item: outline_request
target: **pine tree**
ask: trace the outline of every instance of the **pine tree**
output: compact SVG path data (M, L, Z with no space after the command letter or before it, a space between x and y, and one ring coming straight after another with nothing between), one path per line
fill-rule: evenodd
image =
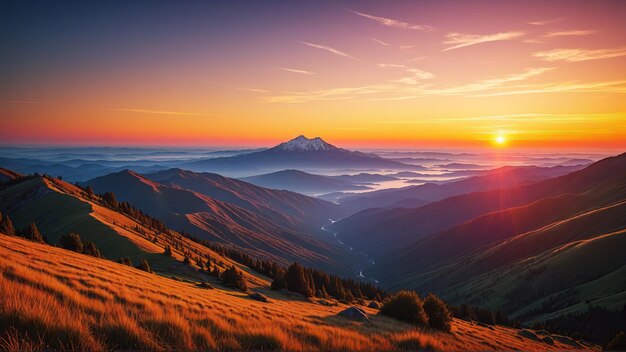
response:
M124 257L119 259L118 258L118 263L120 263L129 266L133 267L131 259L128 257Z
M83 253L83 243L79 234L73 233L69 233L71 234L64 235L60 237L59 242L60 246L65 249L73 251L79 253Z
M295 292L301 293L306 297L312 297L313 293L306 278L303 267L299 263L294 263L288 267L285 277L286 286L288 290Z
M118 202L113 192L105 192L102 197L103 202L111 207L115 209L116 208L118 207Z
M102 255L98 248L97 248L93 242L89 241L85 241L83 244L83 253L97 258L102 258ZM128 264L131 265L132 267L132 264Z
M32 241L42 243L44 242L42 234L41 234L36 225L33 221L22 233L24 238L28 239Z
M146 259L142 259L139 264L138 269L151 273L152 271L150 266Z
M11 220L9 216L5 215L6 216L2 216L2 218L0 221L0 233L2 233L9 236L15 236L16 234L15 229Z
M275 290L279 290L285 288L285 273L282 269L274 275L274 279L271 284L271 289Z

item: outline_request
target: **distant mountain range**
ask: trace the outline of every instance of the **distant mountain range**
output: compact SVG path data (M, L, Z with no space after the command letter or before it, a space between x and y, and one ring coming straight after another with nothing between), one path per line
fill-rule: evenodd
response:
M338 203L343 207L353 212L371 208L396 207L415 207L456 195L474 192L514 187L563 175L583 168L583 165L570 166L538 167L534 166L516 167L503 167L491 170L482 171L476 176L467 178L457 181L442 183L428 183L421 185L395 189L388 189L345 196L339 199ZM416 176L407 172L396 174L402 176Z
M371 189L366 184L388 180L394 180L395 178L382 175L368 174L332 176L325 176L308 173L297 170L285 170L267 174L241 178L245 181L260 186L268 188L294 191L305 194L318 194L342 191L364 190Z
M310 170L340 170L355 169L359 170L376 169L407 170L423 170L422 166L405 164L383 158L373 154L351 151L333 146L318 137L311 139L301 135L289 141L266 150L228 157L214 158L189 162L181 165L180 167L196 171L207 171L230 175L246 176L287 169Z
M322 226L328 223L328 219L345 212L334 204L292 192L266 189L242 181L206 173L201 174L178 169L171 169L147 175L143 175L128 170L96 178L85 183L94 189L96 193L113 192L120 201L127 201L160 220L173 229L187 232L200 238L234 245L254 255L272 259L286 264L294 260L334 272L351 272L350 268L351 256L347 251L330 241L330 236L321 230Z
M599 161L581 170L557 177L525 185L458 195L412 209L367 209L330 226L342 241L375 257L377 263L364 271L366 276L376 278L387 288L412 288L424 293L431 291L441 294L451 302L465 302L501 309L514 318L530 322L584 310L591 304L621 310L626 290L626 258L623 254L626 246L626 153Z

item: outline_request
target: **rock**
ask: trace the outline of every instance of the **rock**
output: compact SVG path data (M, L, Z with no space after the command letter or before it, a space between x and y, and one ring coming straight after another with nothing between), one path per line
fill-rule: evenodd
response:
M536 341L541 342L541 340L535 333L531 331L526 329L523 329L517 332L518 335L523 337L529 339Z
M554 345L554 340L553 338L549 336L546 336L542 338L542 340L543 342L548 344L550 345Z
M369 308L377 309L381 309L379 308L381 307L379 303L375 301L371 301L368 305Z
M350 320L357 321L370 322L370 320L366 313L361 309L357 307L353 306L350 307L338 313L338 315L346 318Z
M210 283L204 282L202 282L196 285L196 286L200 288L207 289L214 289L214 288Z
M539 330L534 333L537 335L546 336L550 336L551 334L545 330Z
M581 344L574 340L568 337L557 335L553 335L552 337L557 341L563 344L565 344L571 346L575 348L581 348L583 347ZM586 346L589 347L591 346Z
M321 299L319 301L318 299L318 303L321 305L328 306L335 306L338 304L330 302L326 300Z
M260 293L253 293L249 295L250 298L255 300L267 303L269 302L269 299L264 295Z

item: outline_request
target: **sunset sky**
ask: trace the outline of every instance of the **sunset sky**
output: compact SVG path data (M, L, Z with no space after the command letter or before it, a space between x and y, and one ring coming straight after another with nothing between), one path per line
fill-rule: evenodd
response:
M564 1L235 1L107 2L3 1L0 5L0 144L268 146L302 134L321 137L336 145L379 147L550 147L622 149L626 147L626 1Z

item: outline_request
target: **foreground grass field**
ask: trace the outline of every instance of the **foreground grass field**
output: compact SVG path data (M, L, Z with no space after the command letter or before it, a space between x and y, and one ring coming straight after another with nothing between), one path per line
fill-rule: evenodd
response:
M197 288L193 282L183 282L145 272L116 263L0 234L0 350L76 349L93 351L114 349L175 350L215 349L220 350L390 350L404 349L465 350L528 350L573 349L555 339L552 345L519 336L517 330L503 327L488 328L459 320L454 321L451 333L422 330L376 315L377 311L365 308L372 318L372 323L356 323L335 315L346 306L326 306L281 292L274 292L262 286L253 287L253 291L262 292L270 298L270 304L252 300L244 293L221 288L211 289ZM583 345L588 349L595 349L590 345Z

